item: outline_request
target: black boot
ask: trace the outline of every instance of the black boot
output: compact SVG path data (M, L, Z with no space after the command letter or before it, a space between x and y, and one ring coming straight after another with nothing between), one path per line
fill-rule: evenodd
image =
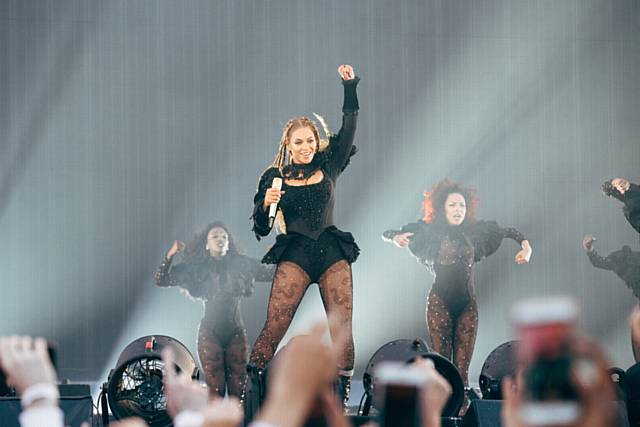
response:
M342 375L338 375L336 383L336 393L342 402L343 406L343 410L344 414L348 414L348 402L350 393L351 383L352 376Z

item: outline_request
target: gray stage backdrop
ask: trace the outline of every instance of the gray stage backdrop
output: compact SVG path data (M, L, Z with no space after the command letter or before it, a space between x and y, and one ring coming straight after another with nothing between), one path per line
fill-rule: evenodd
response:
M342 63L352 63L362 80L359 87L361 110L356 142L360 150L338 183L336 225L354 233L363 251L354 268L354 326L358 375L374 351L390 339L425 336L424 308L432 277L405 252L381 241L381 231L419 218L422 191L444 176L476 187L481 201L479 216L518 228L530 238L534 252L530 265L518 266L513 261L518 246L510 240L476 268L480 326L470 377L476 382L482 363L492 348L513 337L509 324L509 310L519 298L535 295L573 294L583 305L583 327L604 342L617 365L627 368L632 362L626 319L635 301L631 293L613 273L593 269L580 246L582 235L591 231L598 239L597 248L606 254L626 244L638 251L638 237L623 218L619 204L600 194L599 183L616 175L640 180L640 3L635 0L186 1L168 0L3 0L0 5L0 229L2 233L0 334L42 334L59 342L61 376L84 381L103 381L123 346L146 333L176 336L193 350L202 305L184 298L178 291L155 288L152 275L173 239L188 239L196 227L218 218L228 223L246 253L261 258L274 238L257 243L250 230L251 201L258 177L275 156L282 124L292 115L323 113L334 130L340 125L341 91L336 69ZM243 308L251 343L265 318L269 284L260 284ZM324 314L315 286L299 308L292 330L299 330Z

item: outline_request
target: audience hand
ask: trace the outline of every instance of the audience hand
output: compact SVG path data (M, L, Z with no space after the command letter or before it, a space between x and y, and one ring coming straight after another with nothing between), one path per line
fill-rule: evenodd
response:
M442 412L452 392L452 387L443 376L438 373L432 360L428 359L418 358L411 368L420 370L425 377L425 381L421 392L423 427L439 427L441 423Z
M614 388L607 371L609 365L604 354L597 345L583 338L578 338L572 349L576 359L573 366L572 378L574 386L578 393L582 409L580 420L569 427L608 427L612 425L615 414L611 403L615 396ZM523 422L520 416L520 412L523 402L523 391L524 385L522 376L518 375L518 379L507 378L503 380L502 387L504 399L502 411L502 426L507 427L528 427Z
M243 420L243 413L240 407L240 403L237 398L232 397L227 400L219 399L214 400L208 404L206 408L202 411L204 418L203 427L238 427Z
M272 372L265 404L257 419L281 427L297 427L301 425L308 415L315 400L330 388L337 375L335 351L321 341L327 330L326 325L316 324L308 335L297 336L290 341L276 360ZM336 338L333 348L343 348L338 343L347 338L342 336Z
M7 383L15 387L20 396L30 387L37 384L48 384L55 385L56 381L56 374L48 353L46 340L42 338L33 338L25 336L12 336L10 337L0 338L0 364L7 378Z
M165 349L162 353L162 359L165 366L163 379L164 387L164 391L167 397L167 410L170 416L174 419L180 412L187 411L201 411L207 405L208 397L208 388L204 385L191 379L188 373L182 372L176 373L175 368L174 355L171 349Z

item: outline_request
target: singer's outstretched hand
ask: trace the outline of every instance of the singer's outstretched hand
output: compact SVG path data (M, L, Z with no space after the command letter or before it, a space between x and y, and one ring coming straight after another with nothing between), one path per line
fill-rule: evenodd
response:
M285 191L274 188L270 188L266 190L265 198L263 204L263 210L266 212L269 208L272 203L278 204L281 198Z

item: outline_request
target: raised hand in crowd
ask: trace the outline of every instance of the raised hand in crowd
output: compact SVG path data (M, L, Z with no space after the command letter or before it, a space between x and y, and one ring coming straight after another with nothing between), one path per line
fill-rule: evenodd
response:
M333 347L326 345L323 341L323 337L327 331L327 326L322 324L316 324L311 330L309 334L295 337L288 343L274 364L268 387L268 391L265 403L256 420L271 426L284 427L300 427L309 415L314 404L320 399L330 399L327 394L336 378L337 373L335 348L341 348L339 341L347 337L336 337ZM324 414L328 421L333 421L332 427L340 427L347 426L348 422L341 413L335 410ZM330 408L331 401L325 401Z
M420 358L413 363L413 369L420 370L425 379L421 390L422 414L422 427L441 427L441 422L442 412L452 392L452 387L443 376L438 373L432 360Z
M229 399L225 400L218 398L209 403L202 412L203 416L203 427L236 427L240 425L243 420L243 413L240 407L240 403L238 399L234 397L230 397Z
M584 338L578 338L573 346L574 361L572 365L571 379L574 387L577 392L581 409L581 413L578 421L566 427L609 427L614 425L615 413L612 403L615 396L615 391L607 370L610 366L605 355L598 345ZM524 391L526 387L521 372L515 379L507 377L503 380L502 387L504 400L501 414L503 427L530 427L521 419L521 412L524 402Z
M33 338L26 336L13 336L0 338L0 366L6 375L7 383L15 388L21 398L21 403L23 411L20 415L20 426L25 427L40 427L44 426L55 427L62 426L64 422L63 414L58 406L59 392L56 384L57 378L47 350L47 341L42 338Z
M208 400L208 389L205 385L191 379L190 375L184 372L177 373L175 367L175 361L172 349L165 349L162 353L162 358L165 367L163 376L164 390L167 400L167 411L174 421L179 414L183 418L198 418L202 421L202 416L199 412L206 407Z

